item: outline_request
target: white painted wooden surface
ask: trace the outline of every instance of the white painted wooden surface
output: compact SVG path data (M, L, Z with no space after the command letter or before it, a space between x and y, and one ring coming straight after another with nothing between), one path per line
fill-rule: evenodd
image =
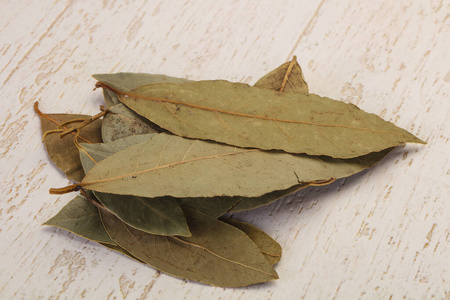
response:
M2 0L0 4L0 117L1 196L0 207L0 299L248 299L450 299L449 111L450 53L449 2L441 0L413 1L368 0L240 1L62 1ZM92 91L94 81L89 75L100 72L134 71L165 74L193 79L223 79L253 83L268 71L289 59L296 54L312 92L353 103L409 130L428 142L427 146L411 145L396 150L374 169L324 187L310 188L265 207L233 216L252 223L267 231L283 246L283 258L276 268L281 278L277 281L245 288L231 289L216 288L171 277L67 232L40 225L68 202L74 195L50 196L47 189L66 185L68 181L50 162L41 143L39 121L32 111L33 102L39 101L43 112L78 112L94 114L102 102L101 91Z

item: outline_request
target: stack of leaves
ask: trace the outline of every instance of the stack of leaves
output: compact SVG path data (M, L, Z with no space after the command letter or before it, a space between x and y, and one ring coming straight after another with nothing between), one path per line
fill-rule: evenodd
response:
M76 183L64 188L49 190L54 194L77 191L81 193L45 224L62 228L148 264L168 274L217 286L233 287L250 285L279 278L273 266L281 257L281 246L264 232L252 225L223 217L226 213L244 211L264 205L310 185L325 185L373 166L395 147L408 142L423 143L420 139L373 114L366 113L353 105L310 94L301 70L294 57L292 61L285 63L259 80L254 86L224 81L193 81L161 75L126 73L93 75L103 90L106 105L97 116L62 114L43 114L35 104L35 110L41 118L43 137L50 159Z

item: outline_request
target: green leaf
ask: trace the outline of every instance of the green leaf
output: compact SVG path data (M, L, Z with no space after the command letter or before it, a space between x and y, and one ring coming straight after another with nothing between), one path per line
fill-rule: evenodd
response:
M83 197L78 196L73 199L65 206L53 217L43 224L61 228L69 231L84 238L100 243L107 244L116 244L109 236L105 230L101 221L98 209Z
M353 105L312 94L290 93L283 93L252 87L244 84L219 81L201 81L182 84L154 84L140 87L129 92L116 91L120 101L155 124L179 136L212 140L241 147L253 147L266 150L277 149L292 153L305 153L311 155L323 155L339 158L351 158L397 146L409 142L423 143L422 141L403 129L372 114L366 113Z
M276 190L284 190L304 182L322 181L349 176L370 167L380 160L387 152L374 153L369 156L345 160L303 155L294 155L281 152L260 151L255 149L244 149L206 141L187 139L167 134L160 133L143 143L131 146L124 150L116 153L102 161L90 170L80 185L91 190L108 193L133 195L152 198L165 196L182 197L195 197L234 196L257 197Z
M263 77L254 84L254 87L256 87L275 91L286 92L296 92L305 94L309 93L307 84L305 80L300 66L296 61L296 57L295 55L291 61L283 64Z
M186 208L185 212L188 218L189 227L192 233L191 237L162 236L145 233L128 226L112 214L101 210L102 219L109 234L118 244L136 257L156 268L171 275L223 287L239 287L272 280L279 278L277 274L249 237L239 229L200 212Z
M77 124L75 123L61 127L64 123L75 120L82 120L91 117L87 115L69 114L45 114L39 111L36 102L35 107L35 111L40 116L42 133L44 136L44 141L48 155L55 165L65 173L68 178L80 182L84 176L83 168L82 168L79 155L79 151L74 142L75 133L67 135L60 139L60 133L64 130L71 128ZM96 120L80 130L79 142L94 143L98 143L102 141L101 136L101 128L102 120ZM58 131L58 126L63 130Z
M102 130L102 138L105 143L133 135L139 135L159 132L156 126L129 109L124 104L120 103L111 107L103 119Z
M272 266L281 259L282 249L280 245L266 233L255 226L248 223L243 222L228 218L221 218L220 220L229 224L237 228L245 233L255 244Z

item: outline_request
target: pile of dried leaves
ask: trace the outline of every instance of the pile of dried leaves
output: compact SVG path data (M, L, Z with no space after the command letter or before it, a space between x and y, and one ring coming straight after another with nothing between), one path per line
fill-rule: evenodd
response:
M265 233L252 225L223 217L226 213L244 211L264 205L308 186L328 184L339 178L346 177L373 166L395 147L408 142L423 143L420 139L373 114L367 113L352 105L311 94L295 59L284 64L259 80L254 86L224 81L193 81L161 75L126 73L94 75L103 91L106 107L96 116L65 114L45 114L39 111L36 102L35 109L41 119L43 137L49 157L76 184L49 191L54 194L77 191L81 193L45 224L62 228L148 264L168 274L217 286L231 287L244 286L279 278L273 266L281 257L281 246Z

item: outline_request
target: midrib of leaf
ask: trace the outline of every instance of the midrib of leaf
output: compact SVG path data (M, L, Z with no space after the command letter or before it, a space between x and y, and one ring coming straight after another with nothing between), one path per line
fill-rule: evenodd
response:
M39 102L35 102L34 108L36 113L40 116L41 116L59 126L63 124L52 118L47 114L42 113L39 109L37 103ZM85 138L80 135L77 137L88 143L92 144L93 142ZM61 127L64 129L69 129L68 127L64 126ZM76 136L76 133L72 132L71 134L75 136Z
M334 127L350 129L355 130L366 131L376 133L382 133L396 135L401 136L405 136L404 134L388 131L378 130L367 128L359 127L337 124L323 124L306 121L287 120L254 115L251 115L211 108L183 102L172 100L136 95L118 90L106 84L100 82L99 85L106 88L110 89L117 93L118 97L122 100L121 95L128 97L154 101L164 103L168 103L186 106L202 110L231 115L239 117L260 119L269 121L286 123L290 123L308 125L322 127Z
M179 165L196 161L208 159L213 159L232 155L236 155L251 152L258 152L258 149L252 149L250 150L246 150L238 152L227 153L215 155L199 157L187 160L174 162L169 164L159 166L152 168L139 171L118 176L114 177L97 180L92 181L88 182L82 182L77 186L86 186L101 183L108 182L121 179L126 177L139 175L157 170L166 168L170 168Z

